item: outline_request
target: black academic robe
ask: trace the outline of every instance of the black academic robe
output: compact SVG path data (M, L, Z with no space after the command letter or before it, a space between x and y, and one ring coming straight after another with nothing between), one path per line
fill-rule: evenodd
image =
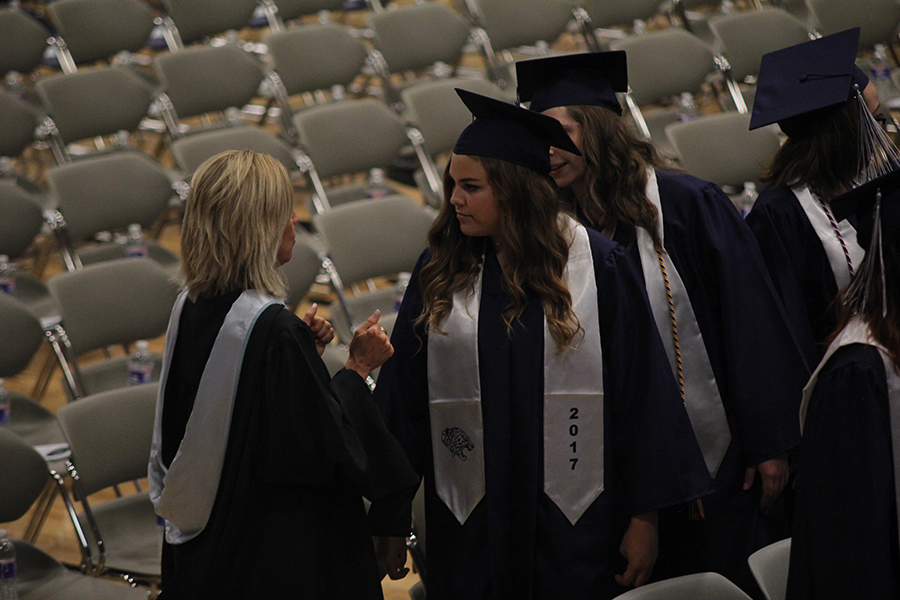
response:
M869 345L853 344L837 349L820 373L808 406L798 464L795 513L787 594L787 600L842 600L850 598L900 599L900 561L887 382L884 363L877 349Z
M654 575L656 579L706 571L720 572L754 596L760 594L745 561L753 551L790 535L782 499L765 514L760 513L761 485L759 478L748 492L741 489L746 468L796 449L801 434L797 417L803 388L810 375L771 283L754 237L727 196L717 186L681 172L658 170L657 175L664 226L664 245L684 283L704 341L730 426L732 441L715 478L716 493L703 499L705 518L701 521L689 520L690 510L683 506L660 513L660 555ZM642 273L640 254L632 232L619 225L613 238L627 247L635 267Z
M163 600L322 598L383 598L371 535L407 535L410 523L409 499L418 481L395 440L388 433L363 379L355 372L342 370L331 380L315 348L314 337L307 325L281 305L272 305L261 313L248 341L240 375L221 480L209 522L197 537L180 545L163 544ZM162 428L162 458L168 467L178 449L206 361L225 316L240 292L225 296L185 303L165 393ZM361 495L380 501L380 508L367 516Z
M382 368L375 394L389 428L400 441L416 470L424 476L427 530L426 549L428 568L426 584L429 600L458 599L528 600L566 597L571 600L612 598L623 591L613 579L626 568L618 550L630 516L708 494L711 483L682 405L642 287L622 248L595 232L589 231L597 284L603 358L605 489L573 526L543 491L543 313L540 301L533 297L510 337L500 317L509 300L502 287L502 272L492 251L486 254L478 330L485 454L486 494L462 526L435 493L428 400L427 332L412 323L423 310L417 272L431 257L426 250L415 269L392 334L395 354Z
M745 221L755 235L773 283L785 308L789 320L808 364L813 368L817 366L827 348L826 341L837 325L835 300L838 292L837 284L827 256L820 240L794 193L789 188L768 188L762 192Z

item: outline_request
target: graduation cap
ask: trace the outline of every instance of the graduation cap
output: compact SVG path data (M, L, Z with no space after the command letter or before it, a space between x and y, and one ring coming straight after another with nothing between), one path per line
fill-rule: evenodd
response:
M861 246L868 248L871 244L876 225L876 212L880 214L880 227L883 234L890 235L900 232L900 168L857 187L833 199L830 203L833 216L839 221L855 215L857 220L857 236ZM876 211L877 204L881 207Z
M579 105L601 106L622 115L622 110L615 92L626 92L628 87L626 55L624 51L612 51L566 55L516 62L516 69L518 86L517 91L520 102L531 102L530 109L540 113L552 107Z
M751 130L777 122L784 133L791 137L800 137L813 125L832 115L866 87L869 79L855 64L860 35L859 27L769 53L762 57L750 126Z
M460 134L453 151L455 154L481 156L500 159L546 174L550 172L549 148L553 146L577 155L581 154L558 120L508 103L457 88L456 92L476 119Z

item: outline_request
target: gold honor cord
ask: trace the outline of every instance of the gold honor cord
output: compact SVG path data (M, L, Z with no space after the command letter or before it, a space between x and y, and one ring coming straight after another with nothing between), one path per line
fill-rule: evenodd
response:
M682 359L678 335L678 331L673 299L664 258L661 252L657 250L657 255L664 281L672 327L672 333L675 351L677 366L677 377L680 395L684 405L685 395ZM704 519L705 515L701 498L688 503L689 514L688 515L689 520L694 521L700 521Z

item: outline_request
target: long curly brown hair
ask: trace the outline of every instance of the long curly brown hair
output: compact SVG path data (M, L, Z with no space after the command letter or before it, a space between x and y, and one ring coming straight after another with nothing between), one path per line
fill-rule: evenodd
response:
M525 312L530 292L541 299L549 330L560 353L569 346L582 328L572 306L572 299L563 277L568 258L569 243L558 224L558 217L561 206L557 190L551 179L532 170L499 159L471 156L485 167L488 181L499 203L501 237L506 258L502 285L511 299L502 317L510 334L513 324ZM466 236L462 232L450 199L455 187L447 166L444 175L444 202L429 234L431 260L419 272L423 301L423 312L415 322L441 332L440 324L451 310L453 292L462 289L472 290L481 268L487 238Z
M813 189L822 199L829 200L850 189L859 172L858 158L859 146L859 109L855 100L847 103L843 109L823 119L810 122L803 135L788 138L765 169L761 181L775 187L791 187L806 185Z
M659 214L646 195L647 173L649 168L674 168L659 155L654 145L637 137L628 127L624 120L610 110L598 106L579 105L564 107L566 111L582 128L582 151L586 165L585 186L588 196L581 205L581 209L594 227L601 230L612 226L625 227L633 232L636 226L643 227L651 236L657 250L663 250L658 231Z

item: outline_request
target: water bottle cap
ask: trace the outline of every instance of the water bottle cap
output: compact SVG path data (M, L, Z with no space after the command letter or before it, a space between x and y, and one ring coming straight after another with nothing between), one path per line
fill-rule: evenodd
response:
M138 223L133 223L128 225L128 232L131 234L140 233L141 231L141 225Z
M147 352L149 348L149 342L145 340L140 340L136 342L136 344L137 350L140 351Z
M7 529L0 529L0 538L6 538L7 536Z
M3 254L1 255L0 256L0 264L5 264L9 262L9 258L8 255Z

